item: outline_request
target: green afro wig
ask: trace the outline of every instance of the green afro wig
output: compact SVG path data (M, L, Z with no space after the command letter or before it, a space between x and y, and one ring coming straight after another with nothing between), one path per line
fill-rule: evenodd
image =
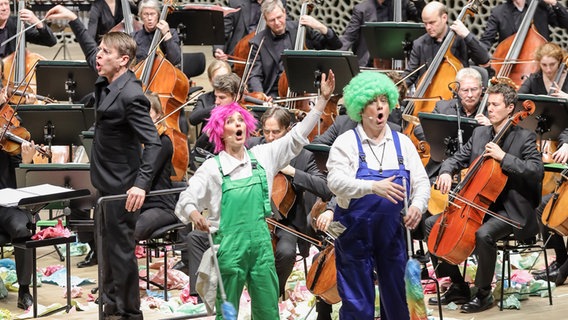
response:
M379 96L384 95L388 98L389 108L391 112L398 102L399 94L396 86L390 78L384 74L379 72L361 72L350 81L343 91L344 97L344 101L348 116L354 121L361 122L361 114L366 106L368 104Z

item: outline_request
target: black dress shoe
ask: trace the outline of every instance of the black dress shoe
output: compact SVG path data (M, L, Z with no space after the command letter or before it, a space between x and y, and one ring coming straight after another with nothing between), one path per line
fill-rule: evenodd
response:
M494 303L494 299L492 294L489 294L483 297L475 296L472 300L465 304L461 306L461 312L466 313L474 313L483 311L488 309L492 307Z
M471 300L471 296L470 291L468 283L462 283L458 284L452 284L444 294L440 298L440 305L446 305L452 302L459 304L463 304ZM438 305L437 297L431 297L428 301L429 305Z
M552 274L553 272L558 270L559 266L557 262L555 261L554 261L549 265L548 270L549 268L549 273ZM544 279L544 277L546 273L546 269L542 269L544 270L539 270L531 272L531 273L535 278L535 280L537 276L542 276L543 278L541 279Z
M32 295L28 292L22 292L24 293L19 293L18 296L17 307L21 309L27 310L29 307L33 305L33 299Z
M557 272L557 275L554 281L556 286L560 286L563 285L566 280L568 276L568 273L564 272L563 268L559 268Z
M87 255L84 260L77 263L77 267L79 268L83 268L93 266L98 264L97 257L96 253L92 250L87 254Z
M184 262L180 260L171 268L173 269L181 271L187 275L189 275L189 267Z
M549 272L548 281L555 282L558 277L559 273L558 268L557 270L551 271ZM547 280L547 276L545 271L544 273L536 275L534 275L534 279L537 280Z

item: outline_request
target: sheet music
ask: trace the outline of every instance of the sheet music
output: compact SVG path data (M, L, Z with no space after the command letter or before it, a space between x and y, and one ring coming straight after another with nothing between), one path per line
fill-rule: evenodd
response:
M20 200L25 198L59 193L68 192L72 190L65 188L48 184L39 185L17 189L10 188L0 189L0 206L8 207L12 207L17 206Z

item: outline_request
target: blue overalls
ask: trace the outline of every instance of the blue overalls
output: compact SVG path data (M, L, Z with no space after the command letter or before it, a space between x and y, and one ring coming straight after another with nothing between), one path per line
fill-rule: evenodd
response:
M348 209L343 209L337 206L333 219L343 224L347 228L335 241L338 292L342 300L342 306L340 310L340 319L351 320L374 319L374 310L375 294L373 270L376 268L379 283L381 320L404 319L409 319L409 313L406 301L404 275L407 258L405 238L402 222L401 212L404 206L404 201L395 204L384 198L374 194L370 194L363 197L351 200ZM392 132L393 140L396 149L399 165L399 169L378 171L368 168L360 138L354 128L359 151L359 167L356 174L357 179L372 180L382 180L392 176L396 176L394 182L401 184L404 176L409 182L409 173L404 167L399 138L396 132Z
M252 176L247 178L232 180L229 175L223 175L220 228L214 239L215 244L220 244L218 251L219 265L227 296L227 300L232 303L238 312L240 299L245 283L249 292L253 319L272 320L279 320L278 293L278 281L275 266L275 262L270 233L265 218L271 214L271 210L265 171L251 152L247 151L250 158L252 169ZM217 300L217 320L222 319L221 310L221 297L218 291ZM219 169L222 175L221 164L217 155L216 159Z

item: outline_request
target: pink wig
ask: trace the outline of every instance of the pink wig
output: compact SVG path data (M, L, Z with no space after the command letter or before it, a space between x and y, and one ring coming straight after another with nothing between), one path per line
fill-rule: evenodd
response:
M239 112L243 118L246 126L246 138L247 140L256 129L257 121L250 112L242 107L238 103L234 102L227 105L215 107L212 111L209 119L203 130L209 137L209 141L215 145L214 153L218 153L226 148L222 139L226 119L231 116L236 112Z

